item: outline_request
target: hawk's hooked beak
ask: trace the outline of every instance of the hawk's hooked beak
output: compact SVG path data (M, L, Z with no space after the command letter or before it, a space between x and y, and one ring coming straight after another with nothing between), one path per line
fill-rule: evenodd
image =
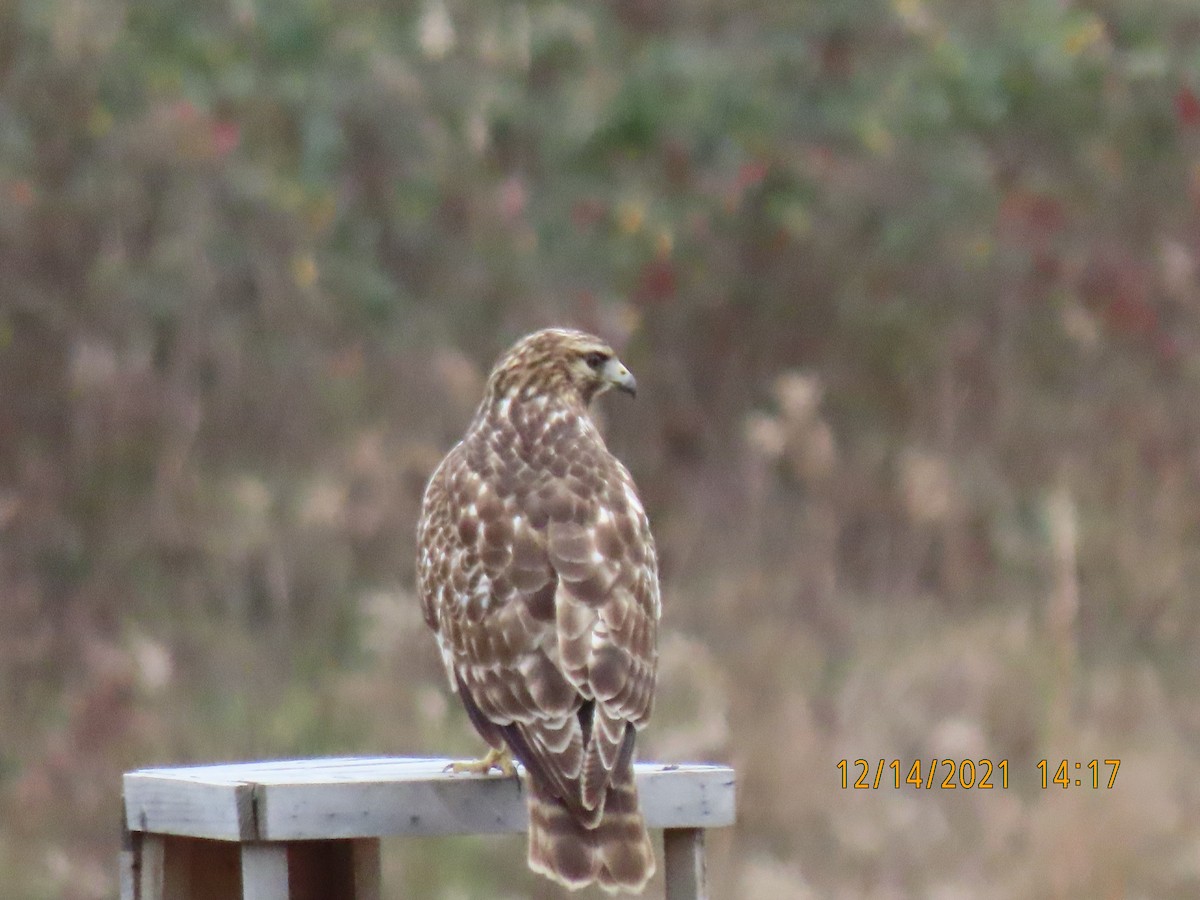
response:
M637 386L636 380L630 371L614 356L605 363L601 371L601 375L606 383L633 396L636 396Z

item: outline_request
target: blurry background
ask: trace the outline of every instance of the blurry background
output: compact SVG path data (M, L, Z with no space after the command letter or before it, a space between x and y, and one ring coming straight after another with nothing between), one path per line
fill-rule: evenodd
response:
M519 335L548 323L589 327L614 340L643 387L636 402L602 402L611 446L634 471L659 536L666 605L660 701L641 756L731 762L740 770L740 824L712 840L714 897L1190 897L1200 884L1200 406L1200 7L1187 0L852 0L845 2L385 0L0 0L0 882L7 897L89 899L114 895L120 772L141 765L332 753L476 754L480 746L451 698L414 598L414 523L425 478L468 421L493 358ZM386 878L408 898L556 897L524 870L522 837L386 843ZM841 790L836 763L854 757L1009 759L1009 790ZM1040 789L1040 759L1122 759L1114 790Z

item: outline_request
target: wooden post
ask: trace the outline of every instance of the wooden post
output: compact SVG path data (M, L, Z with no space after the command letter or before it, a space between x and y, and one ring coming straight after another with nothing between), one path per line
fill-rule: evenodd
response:
M705 830L696 828L669 828L664 830L664 867L666 900L707 900L704 845Z
M290 888L287 843L250 842L241 845L242 897L246 900L290 900Z
M140 843L140 864L138 868L138 883L137 894L138 900L166 900L168 895L167 858L166 844L167 836L158 834L145 834Z
M129 828L124 812L124 799L122 796L122 807L121 824L122 832L118 880L119 900L137 900L138 886L137 882L141 856L142 833L133 833Z

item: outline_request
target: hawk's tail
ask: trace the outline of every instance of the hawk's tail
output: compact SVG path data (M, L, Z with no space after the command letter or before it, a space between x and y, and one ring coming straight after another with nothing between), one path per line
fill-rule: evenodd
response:
M630 766L624 778L617 777L607 790L603 814L597 824L590 828L579 822L562 802L541 786L532 783L529 795L530 826L528 844L528 864L531 869L573 890L595 883L611 893L620 890L636 893L641 891L655 871L654 851L640 810L632 771Z

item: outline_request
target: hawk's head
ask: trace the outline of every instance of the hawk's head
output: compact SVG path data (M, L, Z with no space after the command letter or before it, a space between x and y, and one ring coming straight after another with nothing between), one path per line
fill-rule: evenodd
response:
M530 400L540 396L552 397L577 398L586 406L594 397L613 387L633 395L636 391L636 381L608 344L599 338L580 331L564 329L546 329L529 335L519 341L499 359L489 378L487 394L491 400Z

